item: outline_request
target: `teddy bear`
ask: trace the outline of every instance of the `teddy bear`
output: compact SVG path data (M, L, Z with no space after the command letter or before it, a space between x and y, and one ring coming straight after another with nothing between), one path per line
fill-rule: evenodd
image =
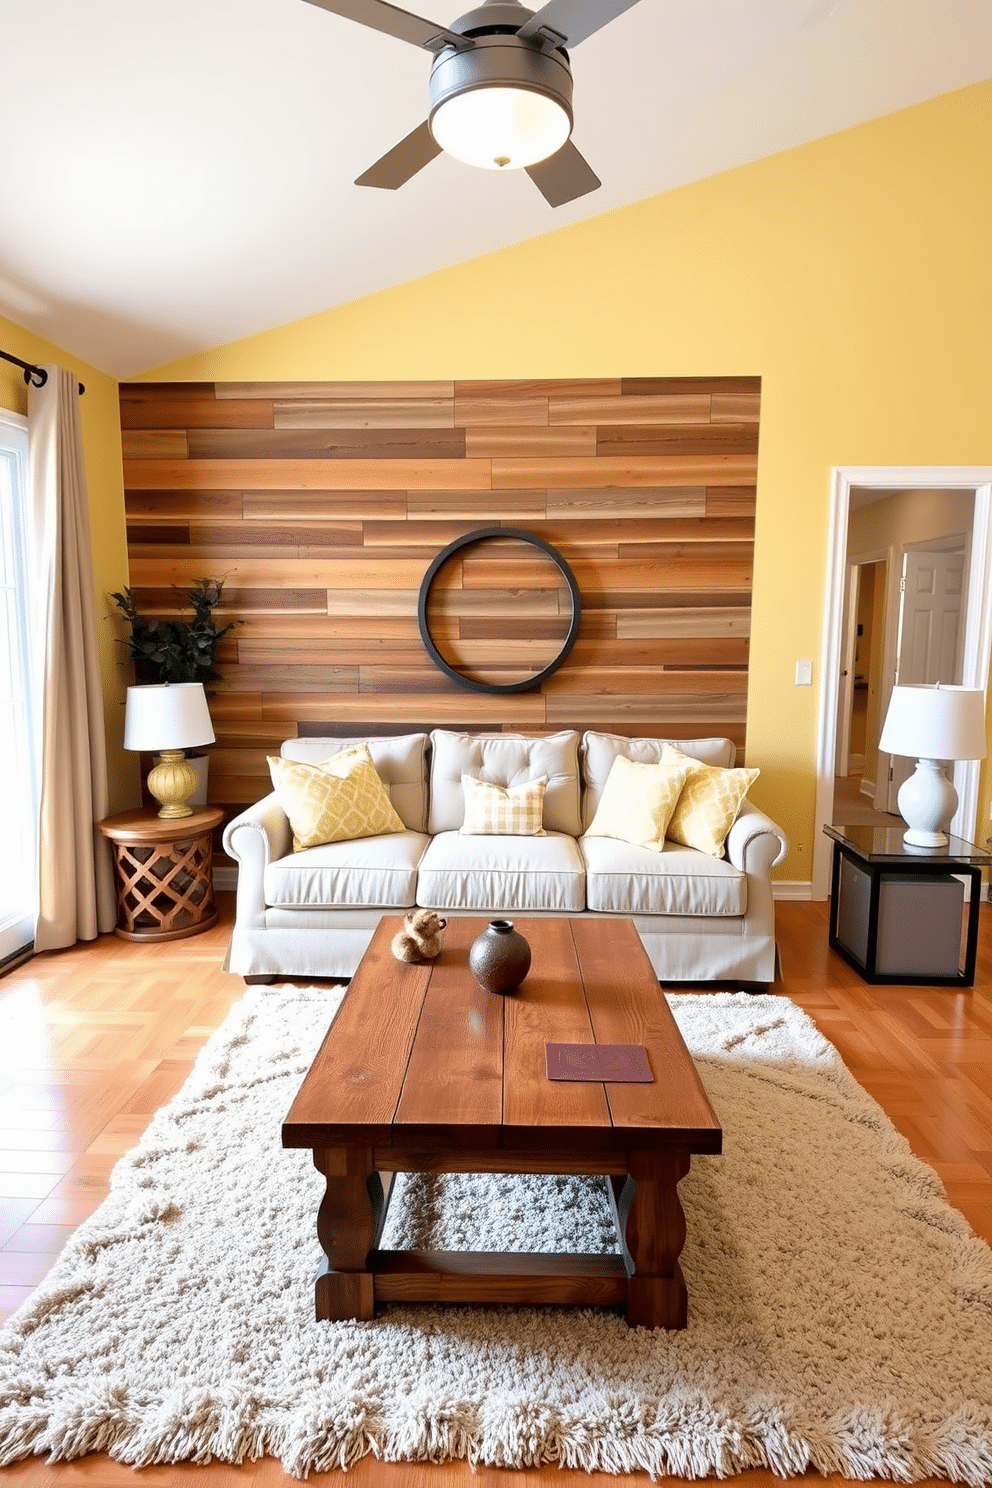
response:
M395 935L392 941L392 953L397 960L410 963L420 962L437 957L441 949L440 933L446 928L447 921L428 909L418 908L408 912L404 918L404 928Z

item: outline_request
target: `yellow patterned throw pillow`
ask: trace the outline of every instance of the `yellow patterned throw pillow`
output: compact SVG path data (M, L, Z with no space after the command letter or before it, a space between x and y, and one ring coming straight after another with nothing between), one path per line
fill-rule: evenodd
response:
M668 835L674 841L717 858L725 857L725 838L737 816L747 792L761 772L756 768L727 769L708 765L690 758L671 746L665 745L662 762L684 761L691 769L668 829Z
M405 830L404 823L393 807L386 788L376 770L367 745L361 744L347 749L316 765L275 757L267 757L275 791L292 827L294 853L321 844L395 833Z
M463 774L461 780L465 803L465 811L461 835L501 835L544 836L543 819L544 796L548 780L546 775L506 788Z
M689 773L689 764L648 763L633 761L622 755L617 755L612 764L593 820L586 835L614 838L658 852L662 852L669 822Z

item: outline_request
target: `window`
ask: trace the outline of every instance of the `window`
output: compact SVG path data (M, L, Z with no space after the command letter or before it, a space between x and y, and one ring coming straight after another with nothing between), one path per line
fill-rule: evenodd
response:
M30 574L27 543L28 495L28 443L26 419L0 408L0 657L0 817L5 827L3 848L0 852L0 964L31 946L36 913L37 851L37 784L33 738L30 600Z

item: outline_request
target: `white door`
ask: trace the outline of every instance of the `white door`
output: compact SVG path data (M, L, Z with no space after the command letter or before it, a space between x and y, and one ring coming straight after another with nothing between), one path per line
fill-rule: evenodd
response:
M899 634L895 681L901 684L961 684L965 547L963 537L959 547L935 549L909 549L904 554L901 590ZM902 756L891 756L887 811L898 813L896 799L899 787L915 768L915 761Z

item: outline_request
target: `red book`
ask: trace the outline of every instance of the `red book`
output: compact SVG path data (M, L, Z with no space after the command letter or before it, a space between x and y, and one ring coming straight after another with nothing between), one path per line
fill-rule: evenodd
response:
M584 1081L588 1080L618 1083L652 1083L653 1077L645 1046L620 1044L613 1045L548 1043L546 1047L546 1065L548 1078L553 1080Z

